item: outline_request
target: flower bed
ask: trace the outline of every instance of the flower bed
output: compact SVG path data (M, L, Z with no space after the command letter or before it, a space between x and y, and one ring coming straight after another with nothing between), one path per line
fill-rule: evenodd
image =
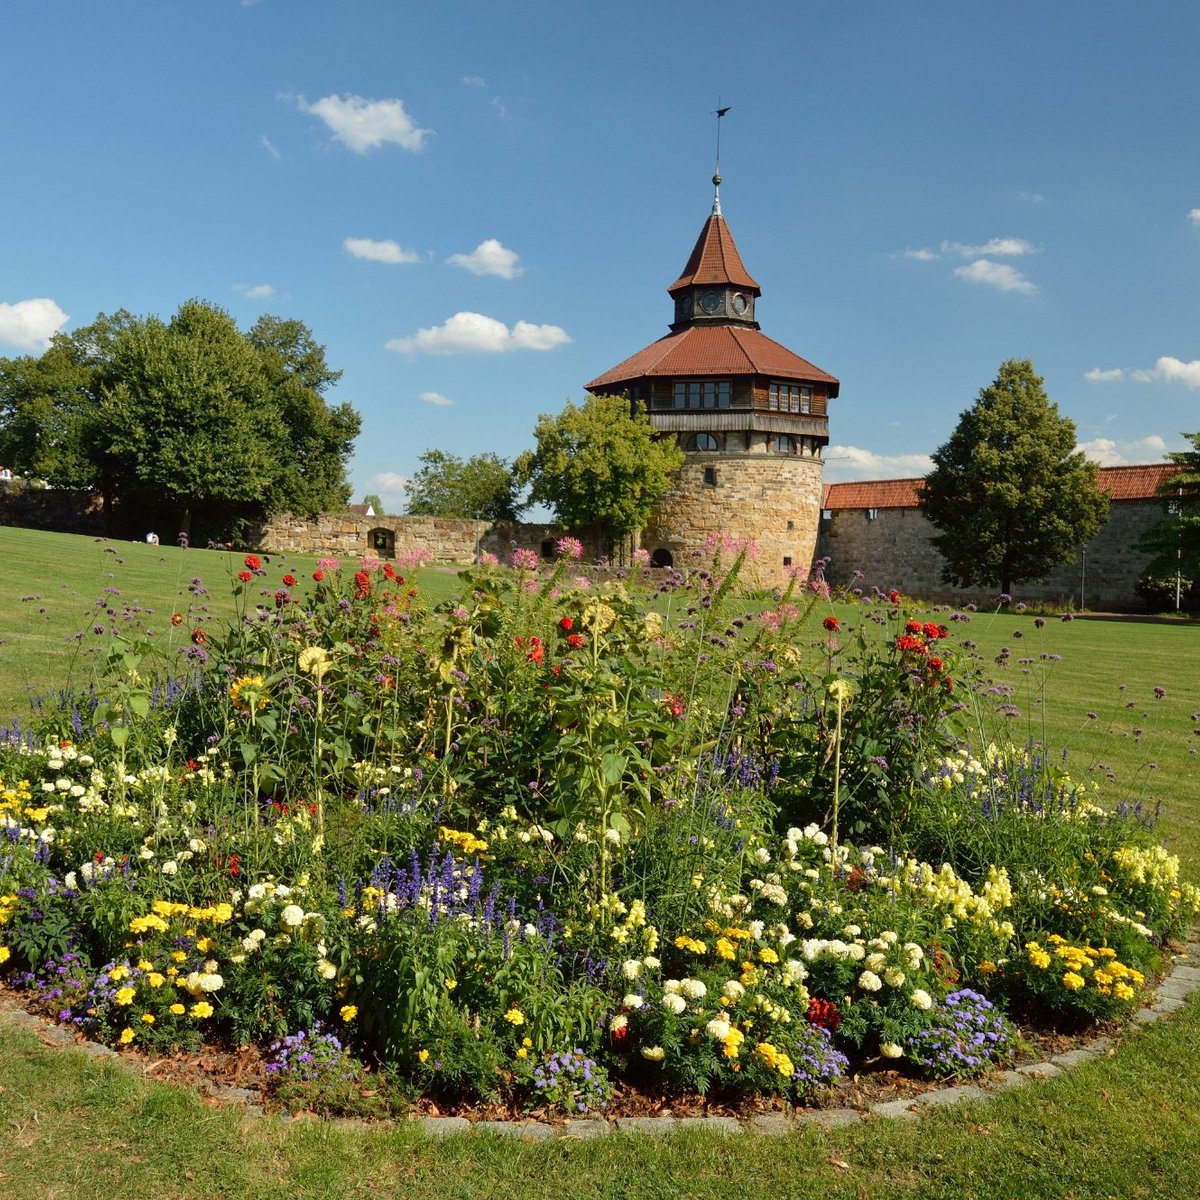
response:
M275 1081L318 1108L354 1108L366 1067L391 1096L493 1101L573 1114L603 1107L615 1091L803 1100L872 1059L935 1079L978 1074L1014 1051L1013 1019L1067 1031L1125 1016L1200 902L1140 811L1111 810L1035 748L978 743L966 724L987 684L956 651L948 625L911 613L901 595L876 593L837 618L819 578L748 606L719 552L702 568L593 585L566 554L550 569L526 555L510 570L488 562L465 574L461 599L433 613L420 606L408 564L323 562L307 585L250 555L235 581L240 620L225 630L204 621L202 608L173 616L170 645L128 628L113 639L101 698L7 735L0 752L0 970L35 1008L113 1045L164 1049L224 1041L259 1044Z

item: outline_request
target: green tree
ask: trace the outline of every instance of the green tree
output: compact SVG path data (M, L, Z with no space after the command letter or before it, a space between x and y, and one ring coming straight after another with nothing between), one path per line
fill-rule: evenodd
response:
M1143 573L1139 588L1169 600L1173 607L1200 577L1200 432L1181 435L1192 443L1192 449L1168 454L1168 459L1183 468L1160 486L1166 510L1166 516L1144 533L1135 548L1155 555Z
M375 515L386 515L380 494L368 494L363 497L363 504L371 508Z
M55 486L89 490L102 494L107 508L119 501L127 526L178 520L176 527L190 532L193 514L202 514L201 533L220 536L271 513L289 510L307 515L344 506L351 493L344 476L360 420L348 405L329 406L321 395L341 375L326 366L324 351L302 323L266 316L245 336L225 311L192 299L166 324L157 317L137 318L123 311L71 333L57 335L43 356L0 360L0 451L18 473L45 479Z
M625 396L589 396L580 408L569 402L559 416L540 415L535 431L536 448L521 455L516 464L518 479L531 485L531 502L547 504L563 527L592 534L603 549L610 549L615 542L642 528L685 459L674 440L657 436L642 406L633 407Z
M996 586L1007 594L1015 583L1043 578L1055 566L1074 561L1076 548L1093 538L1107 518L1108 498L1098 490L1098 467L1076 449L1076 426L1047 399L1043 383L1029 360L1008 360L1001 365L997 378L962 415L949 440L933 454L934 468L920 488L919 503L924 514L941 532L931 540L945 559L943 579L962 586Z
M408 486L407 514L492 521L514 521L525 506L518 502L519 485L510 464L491 452L476 455L465 461L457 456L438 450L430 450L420 456L420 466Z

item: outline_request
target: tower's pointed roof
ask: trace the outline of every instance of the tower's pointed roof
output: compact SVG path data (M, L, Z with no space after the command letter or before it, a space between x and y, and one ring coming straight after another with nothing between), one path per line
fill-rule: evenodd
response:
M761 288L746 269L721 212L719 196L714 201L713 210L702 230L682 274L667 290L672 294L687 286L698 285L733 286L753 291L757 295L761 294ZM718 183L719 177L714 177L714 184Z

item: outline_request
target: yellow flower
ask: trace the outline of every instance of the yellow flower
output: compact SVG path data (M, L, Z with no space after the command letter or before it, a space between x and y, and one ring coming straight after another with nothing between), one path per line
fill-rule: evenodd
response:
M144 1023L148 1025L152 1025L155 1023L156 1019L154 1015L150 1013L143 1013L140 1019Z
M178 1016L184 1014L185 1008L183 1004L179 1003L175 1003L170 1006L169 1011L172 1014Z
M853 695L853 686L850 681L843 679L836 679L828 685L828 693L841 708L846 707Z
M1068 971L1063 975L1062 982L1065 987L1073 991L1079 990L1085 986L1085 981L1083 977L1072 971Z
M201 938L196 941L196 949L202 953L207 953L213 949L215 944L212 938L207 936Z
M448 991L454 990L457 986L457 980L452 977L448 977L444 979L444 985Z
M122 1031L118 1039L119 1043L123 1045L127 1045L133 1041L135 1036L135 1031L129 1027L125 1027Z
M301 651L298 660L298 667L301 672L312 675L318 681L329 669L331 665L329 653L321 647L311 646Z
M268 699L265 693L266 681L260 674L252 676L241 676L230 686L229 697L232 704L243 711L249 712L253 709L260 711L268 705Z
M425 1063L429 1057L429 1050L422 1048L417 1055L418 1059L421 1063Z
M504 1019L514 1026L519 1026L525 1024L525 1017L518 1007L511 1007L504 1015Z
M198 1019L203 1019L209 1017L213 1014L214 1010L211 1004L206 1001L200 1001L192 1005L190 1011L190 1015Z
M526 1059L528 1056L528 1049L523 1046L516 1051L516 1057L520 1059Z
M165 981L165 977L160 973L152 971L147 975L147 985L153 989L161 987Z
M343 1021L348 1022L354 1019L358 1013L358 1007L352 1004L346 1004L340 1010L340 1015Z
M723 959L729 960L733 960L736 954L734 943L727 938L722 937L717 939L715 946L716 953Z
M978 964L977 968L980 974L987 974L996 973L998 969L995 963L989 960L984 960Z
M126 1006L131 1004L137 990L131 986L126 986L117 991L114 998L117 1005Z
M757 956L760 962L769 964L774 963L778 963L779 960L778 955L775 951L769 948L761 948L758 952Z
M9 947L0 945L0 964L2 964L10 959L11 953Z

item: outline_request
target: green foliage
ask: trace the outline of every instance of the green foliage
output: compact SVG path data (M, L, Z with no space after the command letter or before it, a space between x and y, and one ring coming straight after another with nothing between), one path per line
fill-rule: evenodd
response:
M377 494L368 494L363 497L362 503L366 505L372 509L376 515L386 515L381 497Z
M309 515L345 504L350 492L343 476L360 421L348 404L330 408L321 395L341 375L325 366L324 351L301 323L265 316L244 336L227 313L212 305L191 299L168 321L120 312L71 333L56 335L44 356L0 360L0 446L18 472L59 486L95 490L109 506L120 501L132 522L136 513L153 513L157 524L166 510L185 532L196 515L201 536L223 535L269 513L289 510Z
M409 483L407 509L408 514L450 518L495 521L515 521L524 506L517 499L520 486L509 463L490 451L475 455L464 462L459 456L432 449L419 456L420 466Z
M595 530L611 542L643 527L653 507L666 491L685 457L673 440L657 437L642 407L632 410L627 398L612 396L589 396L580 408L569 402L559 416L540 415L535 431L536 448L518 458L516 469L521 482L531 484L530 502L549 505L560 525L573 530Z
M1075 449L1075 425L1049 402L1041 380L1028 360L1007 360L992 385L981 390L977 403L963 414L948 441L933 454L934 469L924 482L919 500L922 513L941 531L932 541L947 562L942 573L946 582L966 586L997 586L1002 593L1010 593L1013 584L1044 577L1054 566L1073 561L1076 548L1094 537L1107 517L1108 499L1097 490L1098 467Z
M1200 599L1193 582L1200 577L1200 432L1182 435L1193 443L1192 450L1171 453L1167 457L1184 469L1164 482L1160 490L1168 514L1139 539L1136 549L1154 555L1138 585L1138 590L1158 609L1174 609L1178 598L1181 608L1194 609Z

